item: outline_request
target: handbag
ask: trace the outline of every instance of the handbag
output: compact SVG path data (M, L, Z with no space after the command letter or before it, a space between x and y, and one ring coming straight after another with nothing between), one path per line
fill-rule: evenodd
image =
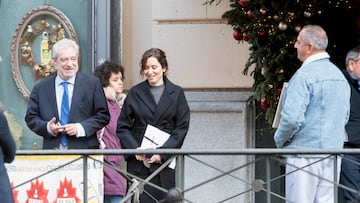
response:
M105 127L104 126L101 130L101 131L97 138L98 138L99 145L99 149L105 149L106 147L106 145L104 141L103 140L103 136Z

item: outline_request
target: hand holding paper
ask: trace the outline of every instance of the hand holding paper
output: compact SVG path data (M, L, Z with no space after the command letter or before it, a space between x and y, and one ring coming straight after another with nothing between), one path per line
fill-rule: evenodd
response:
M170 134L159 129L149 124L148 124L146 129L144 135L140 148L143 149L155 149L162 146L167 141L170 136ZM173 169L175 168L175 159L170 163L169 167ZM148 162L146 165L144 161L145 166L149 167Z

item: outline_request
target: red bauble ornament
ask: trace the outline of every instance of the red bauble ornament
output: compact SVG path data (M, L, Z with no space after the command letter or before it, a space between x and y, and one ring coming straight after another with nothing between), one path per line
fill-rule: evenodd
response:
M245 33L243 33L242 37L244 41L249 41L250 40L250 36Z
M267 110L270 106L270 100L267 98L262 98L260 101L260 105L262 109Z
M263 31L258 31L257 34L260 38L261 37L265 35L265 32Z
M239 41L243 39L243 34L240 30L236 30L233 32L233 36L235 40Z
M238 0L238 4L243 7L246 7L248 4L249 0Z
M253 16L251 10L250 10L248 11L247 12L247 17L251 20L253 20L255 18L254 14Z

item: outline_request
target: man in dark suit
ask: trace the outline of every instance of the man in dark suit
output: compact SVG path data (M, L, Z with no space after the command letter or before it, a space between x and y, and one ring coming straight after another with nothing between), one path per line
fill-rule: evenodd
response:
M360 92L359 88L360 72L360 46L354 48L347 53L346 60L346 71L343 72L350 85L351 89L350 111L350 115L349 120L345 128L346 129L347 137L344 144L344 148L360 148ZM340 184L357 191L360 191L360 155L345 154L341 162ZM357 193L344 189L343 190L343 194L346 202L359 202L360 200L359 192Z
M0 110L0 194L1 202L8 203L13 203L14 201L12 192L11 187L9 182L9 178L4 165L4 162L9 163L13 161L16 153L16 146L9 129L7 121L5 116L2 110Z
M35 84L31 93L25 118L26 123L31 130L37 134L43 137L43 149L75 149L98 148L98 144L96 132L108 123L110 118L106 100L101 83L98 78L78 72L79 66L79 47L75 41L64 38L55 43L52 49L52 56L57 70L57 74L46 78Z

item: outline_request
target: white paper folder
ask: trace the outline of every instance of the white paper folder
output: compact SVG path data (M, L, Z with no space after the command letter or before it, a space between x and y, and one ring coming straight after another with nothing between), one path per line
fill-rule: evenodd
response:
M141 148L146 149L148 149L160 147L165 143L170 136L171 135L167 133L149 124L148 124L146 128L144 136L141 144Z
M163 146L163 144L167 141L170 136L170 134L159 129L149 124L147 124L147 125L142 142L140 147L142 148L140 149L154 149ZM175 158L169 165L169 167L173 169L175 168L176 160Z

